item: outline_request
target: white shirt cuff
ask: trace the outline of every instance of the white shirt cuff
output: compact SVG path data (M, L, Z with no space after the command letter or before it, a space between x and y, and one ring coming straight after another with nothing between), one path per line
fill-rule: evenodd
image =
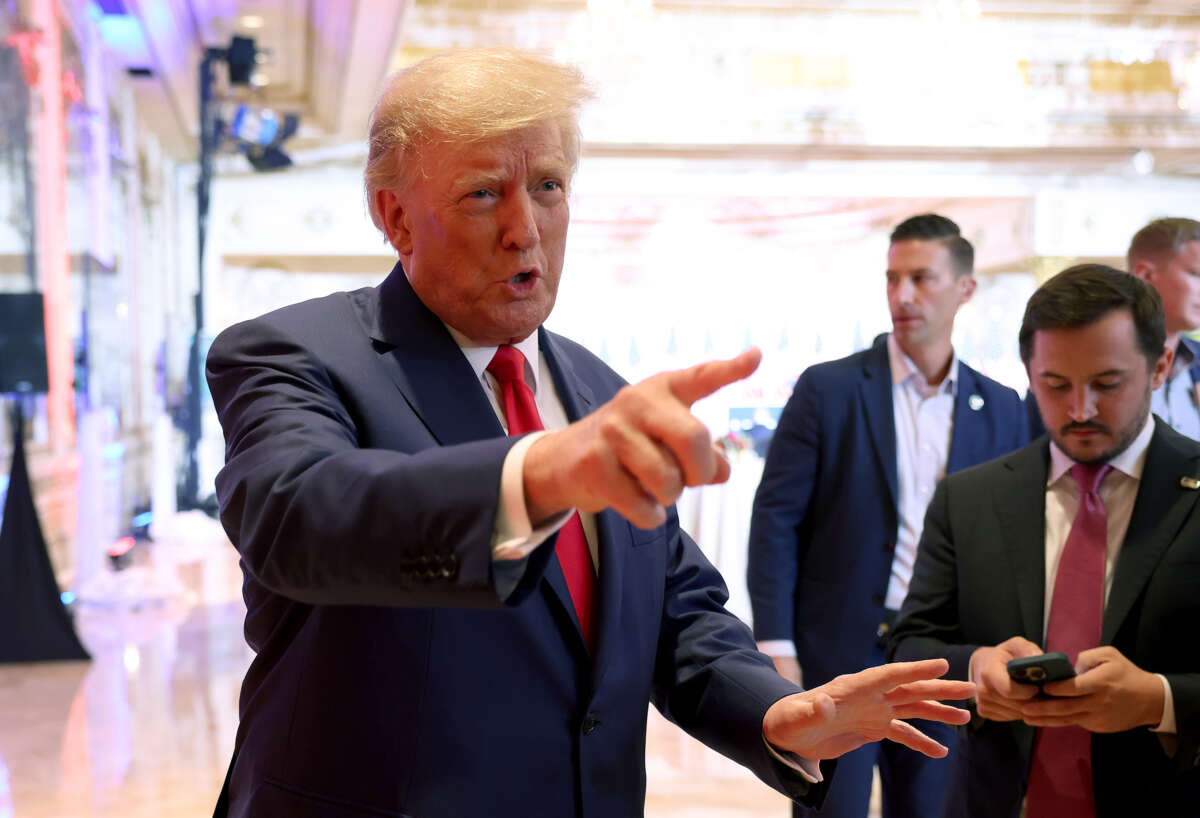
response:
M824 779L820 769L818 761L802 757L794 753L777 749L764 738L764 742L771 755L779 761L797 772L807 781L812 784L821 783Z
M502 465L500 496L492 539L492 554L494 560L517 560L525 558L538 546L565 524L575 510L570 509L553 516L535 529L530 520L525 499L523 475L525 457L531 445L547 432L535 432L524 436L510 449Z
M1153 732L1173 734L1177 733L1176 717L1171 687L1166 677L1161 674L1155 674L1162 682L1164 690L1164 703L1161 721L1155 726L1150 728Z
M762 653L773 658L796 657L796 652L794 642L784 639L761 640L757 644L758 650Z

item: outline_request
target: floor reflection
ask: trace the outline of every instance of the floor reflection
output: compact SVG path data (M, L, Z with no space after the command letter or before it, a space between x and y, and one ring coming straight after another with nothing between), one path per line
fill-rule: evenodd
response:
M251 655L241 636L242 605L237 600L236 555L227 543L203 547L154 544L155 558L143 557L142 570L174 571L182 581L183 593L139 605L127 588L110 595L110 604L79 603L75 612L76 628L93 661L0 665L0 770L0 818L32 818L74 816L196 816L209 814L224 775L236 728L238 688Z
M102 577L92 602L77 605L75 619L80 638L93 656L93 661L0 665L0 818L72 818L88 816L178 818L210 815L235 739L238 688L252 654L241 636L243 614L236 554L227 542L192 543L150 544L138 560L139 573L126 574L136 584L156 575L159 587L174 587L174 597L156 593L142 603L120 575ZM786 800L732 762L700 745L652 711L647 750L648 790L646 813L650 818L783 818L790 813Z

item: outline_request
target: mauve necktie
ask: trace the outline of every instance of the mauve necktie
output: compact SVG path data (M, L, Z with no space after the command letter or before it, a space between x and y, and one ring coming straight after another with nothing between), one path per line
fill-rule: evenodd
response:
M1081 490L1080 504L1061 555L1055 583L1045 641L1047 652L1062 651L1074 664L1081 651L1099 646L1102 627L1107 526L1107 512L1097 489L1111 467L1107 464L1076 464L1069 470ZM1025 818L1095 818L1095 809L1091 759L1091 733L1081 726L1039 728L1027 792Z
M596 577L586 539L578 513L574 513L558 532L555 553L562 569L584 638L589 650L593 650ZM543 426L532 391L525 379L525 358L518 349L510 345L501 345L486 370L495 378L501 392L502 404L510 436L543 430Z

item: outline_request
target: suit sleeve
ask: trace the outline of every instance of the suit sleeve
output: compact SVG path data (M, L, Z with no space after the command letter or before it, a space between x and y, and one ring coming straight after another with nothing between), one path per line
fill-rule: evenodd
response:
M1186 772L1200 765L1200 674L1164 674L1170 686L1174 703L1176 722L1176 733L1179 744L1174 760L1180 771Z
M808 511L820 465L820 434L819 393L810 369L801 376L782 413L768 452L762 478L754 499L747 558L747 582L752 604L754 635L759 641L779 639L794 640L795 618L795 600L803 547L800 531Z
M221 520L252 578L286 598L312 604L499 606L494 585L491 549L503 459L515 439L503 438L410 453L358 447L355 424L328 373L315 356L283 330L261 320L231 327L213 341L206 374L226 439L226 464L216 478Z
M950 664L947 678L967 680L970 656L978 646L963 644L964 638L959 622L958 558L950 517L949 481L943 480L937 487L927 512L909 589L892 632L888 652L888 661L909 661L933 658L946 658Z
M816 806L822 802L828 784L810 784L797 771L771 755L761 732L766 710L779 699L801 690L776 672L770 660L756 650L752 634L747 626L723 607L729 596L723 579L688 535L680 530L673 506L665 529L667 554L663 617L655 665L653 701L662 714L707 745L753 771L764 782L793 799ZM822 771L828 781L834 765L822 761Z

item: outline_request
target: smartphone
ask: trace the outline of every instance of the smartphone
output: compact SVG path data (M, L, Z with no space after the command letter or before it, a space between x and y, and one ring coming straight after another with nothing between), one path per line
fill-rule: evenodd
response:
M1075 677L1075 671L1066 654L1061 652L1053 652L1036 656L1013 659L1005 664L1009 675L1014 682L1040 686L1052 682L1059 681Z

